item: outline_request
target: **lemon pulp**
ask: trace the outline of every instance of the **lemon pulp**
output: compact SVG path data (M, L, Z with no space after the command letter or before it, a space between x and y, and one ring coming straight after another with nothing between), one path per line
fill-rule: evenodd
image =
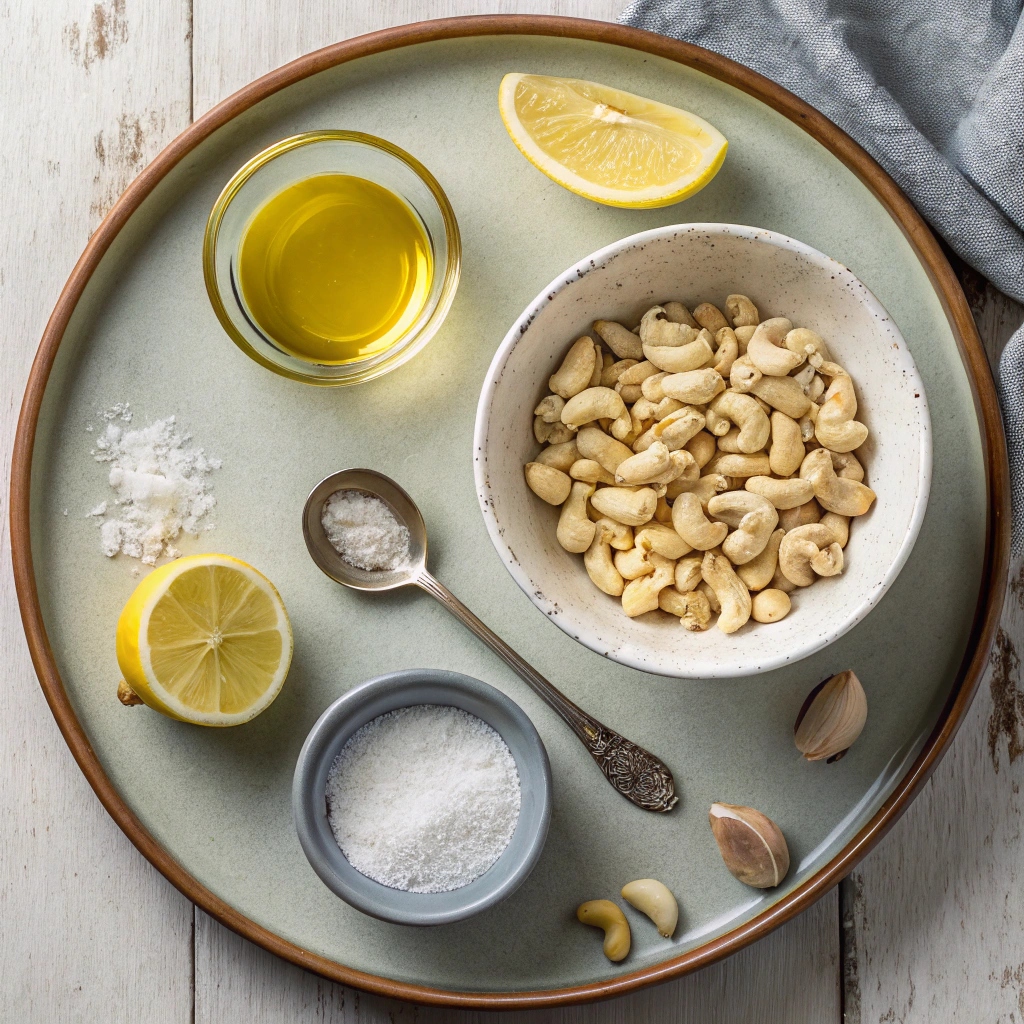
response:
M291 632L284 606L272 584L252 567L230 556L201 555L177 560L156 570L140 584L124 608L117 627L117 657L126 682L146 704L175 718L207 725L235 725L253 718L274 700L286 677L292 653Z
M354 175L320 174L291 184L268 200L255 212L243 235L237 260L239 284L244 302L258 327L285 351L308 362L336 365L368 358L392 347L417 319L427 299L433 274L432 254L427 234L417 214L401 197L379 184Z
M728 144L716 127L690 112L594 82L537 75L511 74L504 77L499 92L499 109L510 136L526 157L548 176L576 193L609 205L639 207L667 205L691 196L713 178L723 162Z

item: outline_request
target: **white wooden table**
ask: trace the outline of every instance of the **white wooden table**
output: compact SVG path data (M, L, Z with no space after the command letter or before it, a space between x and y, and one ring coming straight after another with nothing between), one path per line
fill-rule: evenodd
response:
M751 948L694 976L605 1004L561 1010L491 1015L430 1010L376 999L306 974L239 938L196 909L145 862L105 814L64 745L39 690L22 635L12 579L6 506L2 519L0 757L0 1021L27 1024L80 1021L162 1024L263 1024L306 1021L340 1024L403 1021L512 1024L608 1024L627 1021L762 1024L893 1024L1024 1021L1024 849L1021 845L1024 763L1024 688L1015 644L1024 642L1024 567L1017 565L991 670L962 729L926 789L881 845L844 884L803 915ZM625 0L10 0L0 5L0 182L0 318L0 405L6 505L10 452L21 395L38 338L65 278L100 218L139 170L195 117L247 82L298 55L337 40L394 24L457 14L531 12L614 19ZM995 357L1024 312L968 271L964 281L989 352Z

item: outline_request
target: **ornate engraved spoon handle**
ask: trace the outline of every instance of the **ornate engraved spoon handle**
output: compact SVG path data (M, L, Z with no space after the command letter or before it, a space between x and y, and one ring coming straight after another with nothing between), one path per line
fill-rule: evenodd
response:
M435 578L424 570L414 583L436 599L505 661L569 726L586 747L608 780L620 794L644 810L667 813L677 804L673 776L664 764L646 750L611 730L579 708L522 658Z

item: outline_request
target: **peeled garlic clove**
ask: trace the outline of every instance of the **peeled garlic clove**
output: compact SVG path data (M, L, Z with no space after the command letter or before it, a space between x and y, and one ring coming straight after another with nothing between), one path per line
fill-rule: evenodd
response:
M709 821L726 867L737 879L753 887L766 888L777 886L788 872L790 861L788 847L781 831L767 816L752 808L715 802L709 811Z
M795 725L795 745L808 761L825 760L829 763L839 760L859 736L866 721L867 709L866 695L859 680L853 671L847 670L839 673L822 682L811 691L800 710Z

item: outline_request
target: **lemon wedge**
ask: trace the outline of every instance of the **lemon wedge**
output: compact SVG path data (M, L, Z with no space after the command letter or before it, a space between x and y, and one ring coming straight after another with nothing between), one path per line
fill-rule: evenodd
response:
M551 179L573 192L605 205L633 208L649 208L674 204L696 193L714 177L724 160L729 142L714 126L692 113L596 83L572 79L516 73L504 76L499 89L499 110L510 136L526 158Z
M268 707L280 692L289 669L293 645L291 628L282 600L270 581L249 564L227 555L205 554L180 558L155 570L140 583L123 609L117 625L116 646L118 663L128 686L147 705L171 717L205 726L233 726L249 721Z

